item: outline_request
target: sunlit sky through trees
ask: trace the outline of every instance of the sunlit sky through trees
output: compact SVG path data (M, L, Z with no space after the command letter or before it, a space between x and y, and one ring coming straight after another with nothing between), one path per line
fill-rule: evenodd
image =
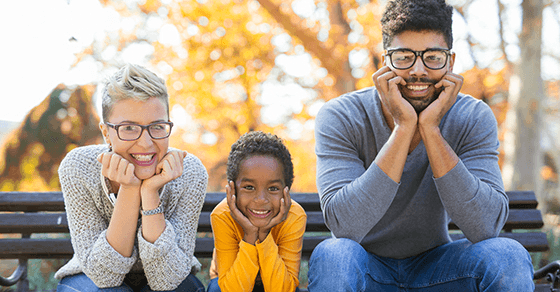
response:
M0 109L0 120L21 121L29 110L43 100L54 87L61 83L69 85L100 82L117 68L102 70L102 66L91 58L85 58L77 65L75 55L93 43L121 30L132 30L138 20L133 17L124 18L111 8L105 8L96 0L32 0L26 1L5 1L0 11L0 26L2 30L2 45L0 51L3 77L0 82L4 91L3 105ZM473 20L468 28L460 17L454 18L454 50L457 54L455 72L460 73L471 68L477 59L479 67L500 67L500 62L494 62L496 56L489 50L473 50L474 58L469 54L469 45L465 40L468 29L477 42L486 47L496 47L500 40L497 13L498 7L494 1L477 0L465 14ZM274 125L282 115L282 111L297 111L299 103L295 99L311 98L312 92L295 83L283 84L268 80L263 83L261 97L263 122ZM281 54L289 49L292 36L286 33L273 37L272 44L280 54L275 59L276 69L295 77L304 77L312 74L316 77L327 76L326 69L317 70L311 66L312 56L301 46L295 50L296 54ZM520 29L521 10L520 1L508 0L503 2L507 10L507 18L504 23L507 59L515 62L519 56L517 33ZM181 40L177 29L162 17L151 17L147 25L147 39L158 40L161 44L171 46L180 44ZM119 56L120 61L145 65L165 78L168 70L164 65L154 67L149 65L149 56L155 51L151 45L146 42L128 46ZM560 56L560 30L554 17L559 18L559 13L549 9L544 9L543 52L547 51ZM325 6L320 1L306 0L296 0L291 7L298 16L328 22ZM560 64L552 58L542 57L543 79L560 79ZM352 71L353 76L357 78L373 74L359 69L361 63L369 61L368 51L352 52L349 63L358 69ZM108 61L116 56L117 48L110 45L102 51L101 58ZM174 112L176 119L184 118L179 110ZM450 4L462 4L460 0L449 0ZM189 33L196 34L198 29L194 25ZM160 8L159 15L166 15L165 8ZM133 5L136 0L127 0L128 5ZM164 4L172 0L162 0ZM202 17L196 21L205 21ZM266 26L257 29L266 30ZM321 38L321 33L316 37Z

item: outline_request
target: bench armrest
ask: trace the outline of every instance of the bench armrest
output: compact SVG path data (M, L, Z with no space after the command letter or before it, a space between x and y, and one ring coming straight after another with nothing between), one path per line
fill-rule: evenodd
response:
M12 275L7 278L0 276L0 285L3 286L8 287L17 284L21 279L24 275L27 270L27 259L19 259L18 261L18 265L16 269L12 274Z
M548 282L551 282L551 291L557 291L560 287L560 261L555 261L534 272L534 280L538 279L543 278L546 276Z

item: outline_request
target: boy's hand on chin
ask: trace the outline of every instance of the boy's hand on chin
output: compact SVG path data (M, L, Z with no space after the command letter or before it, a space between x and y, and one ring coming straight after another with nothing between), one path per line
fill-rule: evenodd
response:
M286 186L283 191L283 198L281 199L280 210L278 214L273 218L270 221L265 227L259 228L259 239L261 242L265 240L267 235L273 227L279 224L284 221L287 217L289 213L291 206L291 197L289 193L289 188Z
M234 182L230 181L226 187L226 191L227 201L230 211L232 217L242 228L244 232L244 236L243 240L248 243L254 245L258 237L258 228L254 226L246 216L237 208Z

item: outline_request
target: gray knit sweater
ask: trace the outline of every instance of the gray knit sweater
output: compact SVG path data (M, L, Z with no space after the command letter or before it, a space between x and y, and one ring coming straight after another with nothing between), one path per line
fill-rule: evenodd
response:
M83 272L100 288L120 286L129 271L144 271L151 290L173 290L190 274L192 268L199 270L200 264L194 256L195 240L199 217L205 197L208 177L206 170L198 158L189 153L184 159L184 172L180 177L167 183L159 196L163 206L166 225L165 230L153 244L145 240L142 236L141 218L138 222L138 230L132 256L124 257L112 248L106 240L106 233L114 207L102 189L101 164L96 159L100 153L108 151L107 145L96 145L76 148L67 154L59 168L59 175L63 193L74 254L73 258L54 275L58 280L66 276ZM110 189L107 178L103 182Z
M391 133L382 113L381 103L375 87L352 92L327 102L321 109L316 119L317 186L326 223L336 237L350 238L358 242L369 252L385 257L402 258L413 256L450 241L447 226L451 218L472 243L497 236L508 216L508 201L504 191L497 155L498 151L497 123L491 109L483 102L460 93L455 103L441 121L440 128L442 135L460 159L459 163L443 177L435 179L429 164L425 146L422 142L408 155L400 183L393 181L373 162L378 152L387 141Z

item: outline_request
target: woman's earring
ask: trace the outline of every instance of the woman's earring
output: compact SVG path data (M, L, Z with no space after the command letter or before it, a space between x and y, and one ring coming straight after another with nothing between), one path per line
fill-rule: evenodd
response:
M112 152L112 145L110 144L108 144L109 150L109 152Z

